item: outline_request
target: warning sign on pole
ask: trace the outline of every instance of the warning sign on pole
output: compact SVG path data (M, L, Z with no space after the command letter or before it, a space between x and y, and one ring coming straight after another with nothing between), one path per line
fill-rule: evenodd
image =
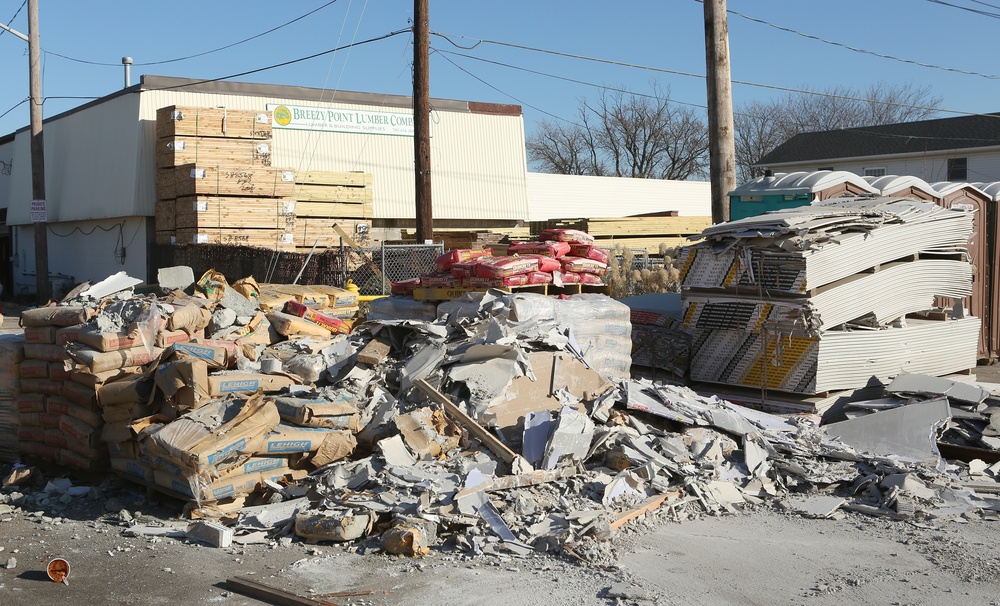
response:
M48 222L46 200L30 200L30 218L32 222Z

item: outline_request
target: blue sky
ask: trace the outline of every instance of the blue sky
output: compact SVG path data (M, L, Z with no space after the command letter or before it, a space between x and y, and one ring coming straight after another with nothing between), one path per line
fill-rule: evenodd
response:
M575 120L580 99L596 100L603 86L650 93L655 85L670 91L671 100L701 108L705 101L703 7L696 0L524 1L430 0L430 28L449 37L431 36L431 97L522 105L529 136L539 121ZM409 28L413 5L411 0L303 0L296 2L173 0L167 2L38 0L46 118L114 91L123 85L122 55L133 56L132 83L142 74L200 78L220 78L294 60ZM1000 0L841 0L832 3L803 0L728 0L729 19L734 105L784 95L783 89L819 90L840 85L863 89L872 84L929 86L945 110L970 113L1000 112L1000 64L995 39L1000 16ZM234 78L241 81L305 86L324 89L410 95L412 38L404 33L285 66ZM29 123L27 43L5 32L0 37L0 135L9 133ZM22 0L0 0L0 21L27 35L27 7Z

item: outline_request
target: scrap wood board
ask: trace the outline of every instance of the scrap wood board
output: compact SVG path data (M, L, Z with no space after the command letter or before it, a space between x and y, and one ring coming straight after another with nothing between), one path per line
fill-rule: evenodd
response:
M258 197L290 197L294 190L294 173L291 169L273 168L262 166L243 166L200 164L185 164L174 168L173 191L175 197L195 195L204 195ZM164 177L163 182L167 184L168 178Z
M266 111L210 107L197 107L173 105L157 109L156 118L156 138L183 136L218 137L249 139L270 139L272 132L271 115Z
M271 166L271 141L255 139L217 138L178 136L159 139L156 144L157 168L164 168L197 162L201 166Z

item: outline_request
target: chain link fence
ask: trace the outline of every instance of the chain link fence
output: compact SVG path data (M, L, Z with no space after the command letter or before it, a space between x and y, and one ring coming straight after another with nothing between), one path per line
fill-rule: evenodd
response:
M422 274L436 271L435 260L444 253L443 243L428 245L406 244L383 244L383 246L350 251L348 261L349 272L348 276L359 289L361 295L385 295L390 293L391 283L417 278Z
M252 275L259 283L306 284L324 284L343 288L349 280L358 286L361 295L389 295L392 282L418 278L421 274L435 271L435 259L444 253L442 243L430 245L392 244L356 249L346 247L325 250L314 254L277 251L254 247L208 244L170 245L152 245L150 275L155 277L158 268L185 265L192 267L196 278L211 269L221 273L231 282Z

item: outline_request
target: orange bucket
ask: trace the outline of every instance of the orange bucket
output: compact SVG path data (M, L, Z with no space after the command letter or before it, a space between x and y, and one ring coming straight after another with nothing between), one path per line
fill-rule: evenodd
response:
M69 562L65 559L61 557L55 557L48 562L46 569L47 575L52 581L68 585L68 578L71 568Z

